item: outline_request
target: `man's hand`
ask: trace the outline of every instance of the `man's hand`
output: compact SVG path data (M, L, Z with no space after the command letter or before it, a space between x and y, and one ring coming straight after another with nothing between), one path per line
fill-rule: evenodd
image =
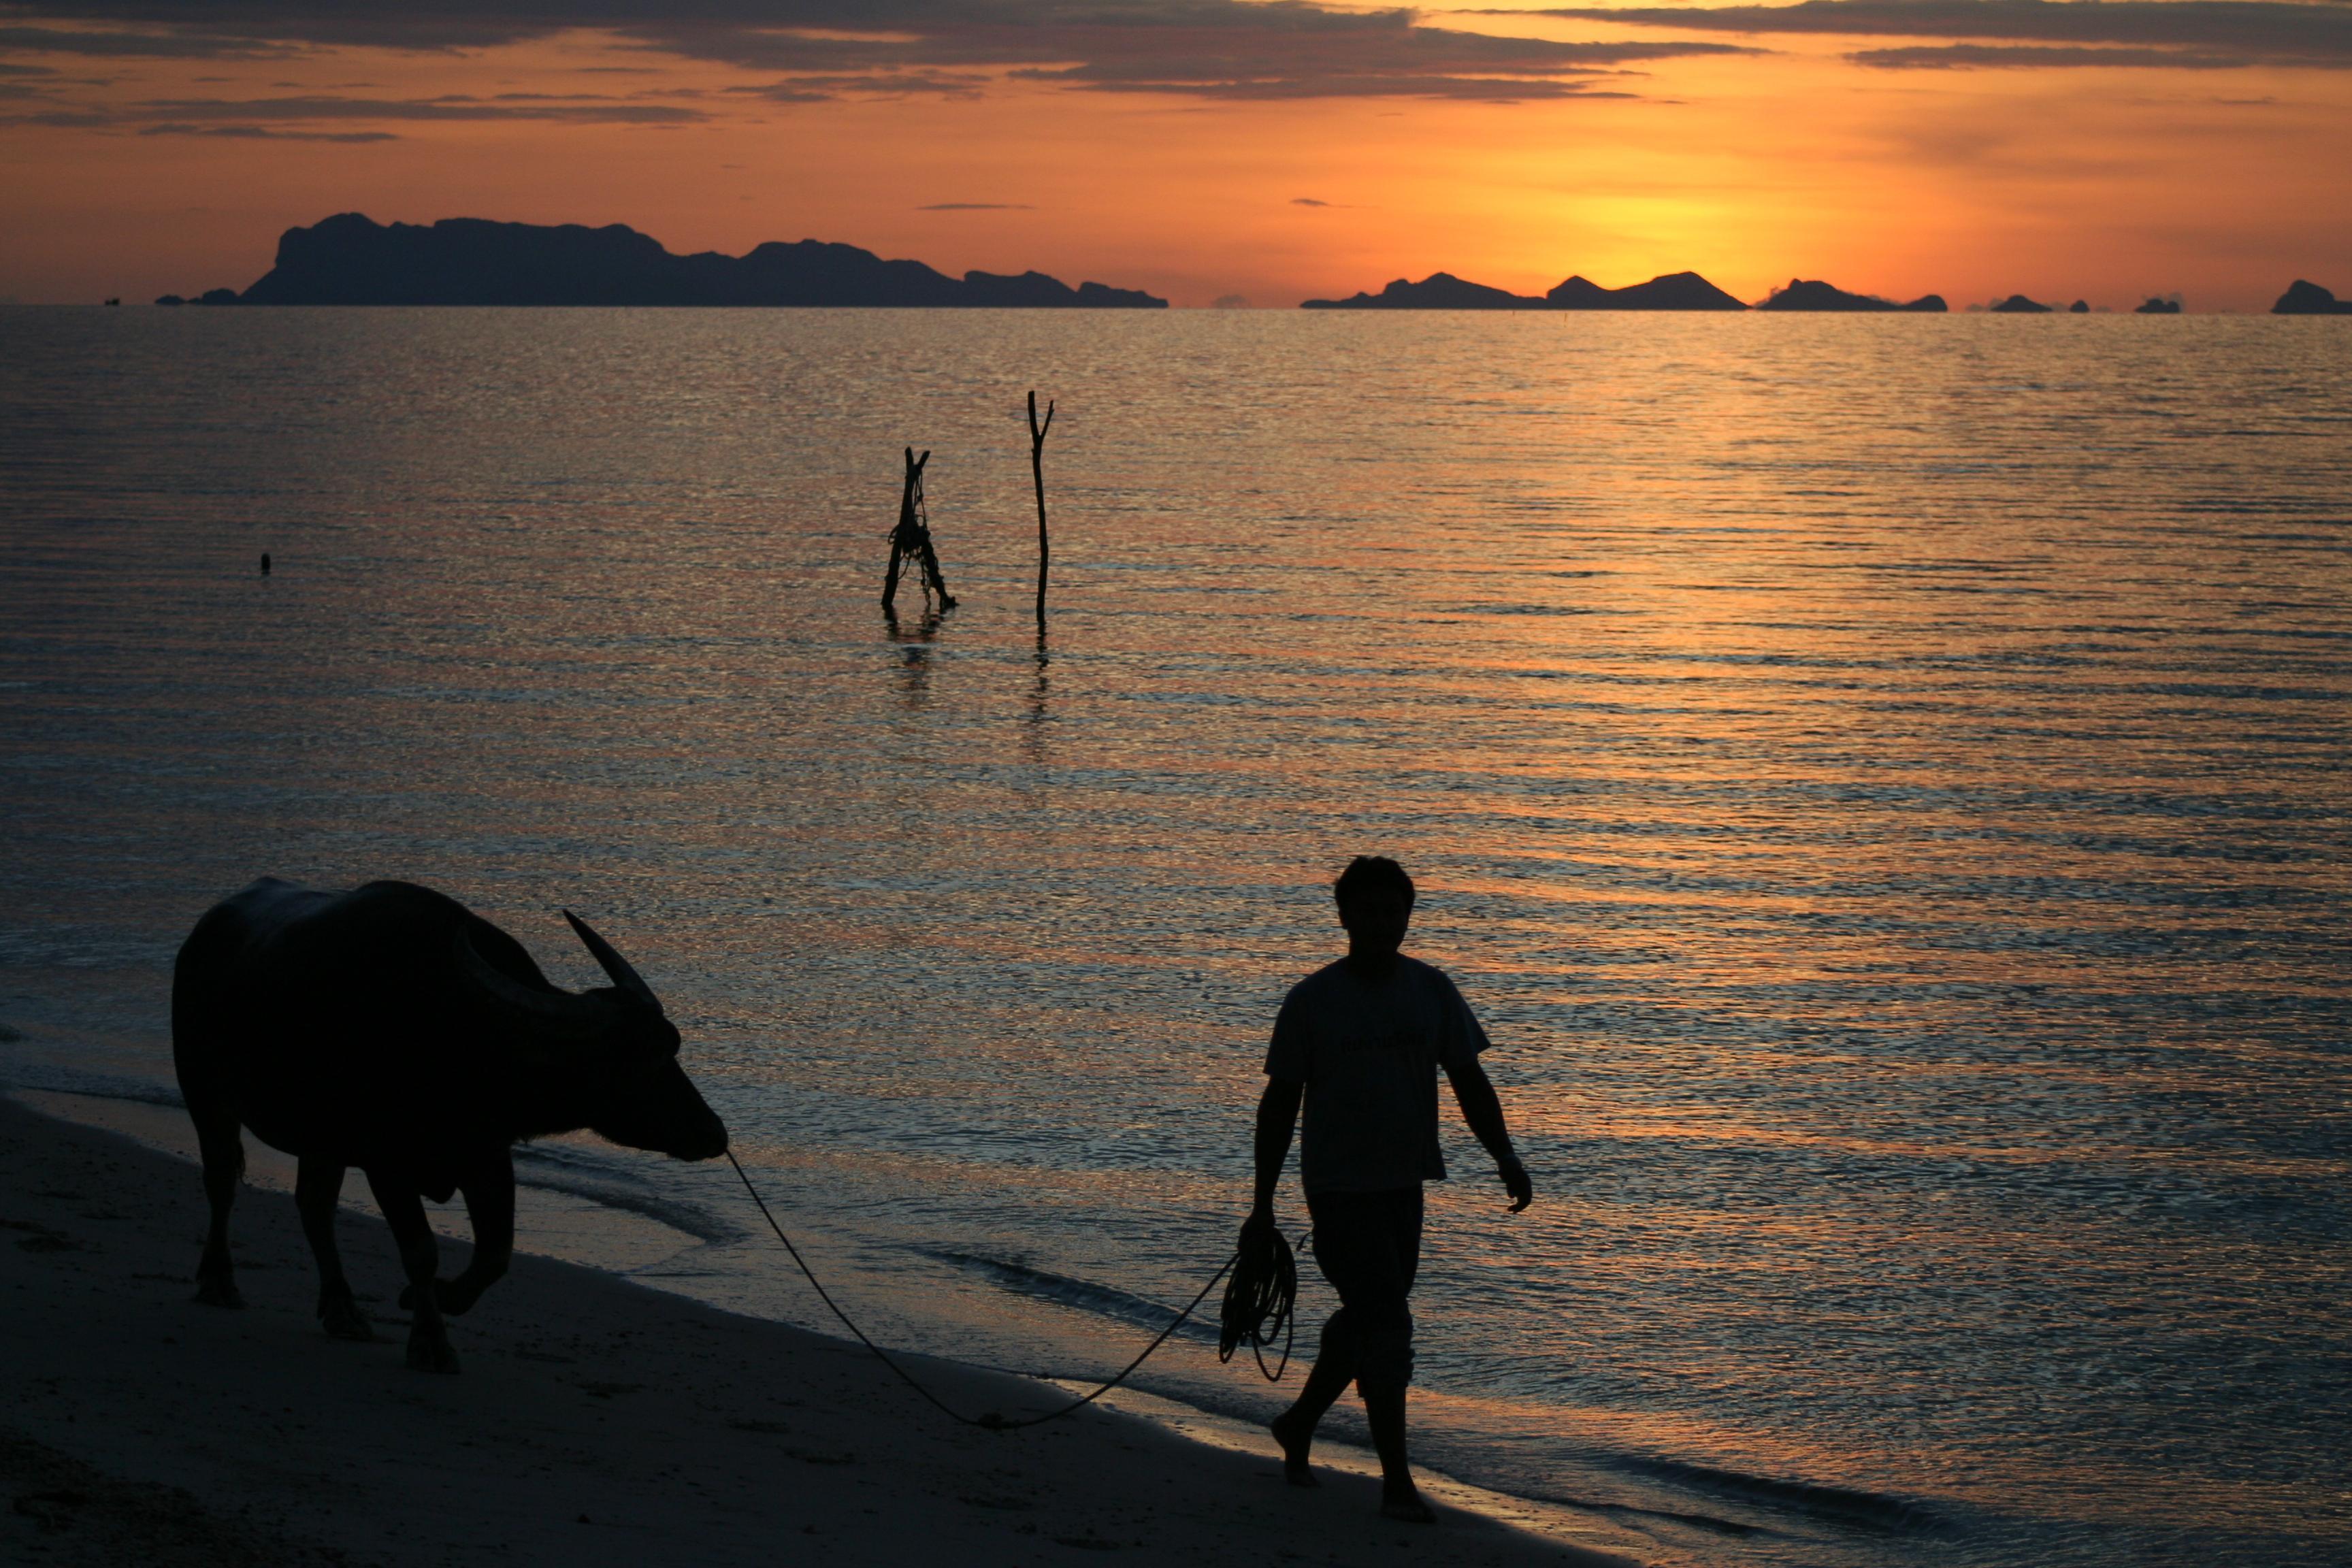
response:
M1497 1175L1513 1199L1507 1212L1515 1214L1525 1210L1532 1203L1533 1190L1531 1179L1523 1163L1514 1156L1497 1162Z
M1474 1134L1496 1160L1498 1177L1513 1198L1508 1211L1515 1214L1528 1208L1534 1194L1530 1178L1512 1144L1497 1094L1475 1058L1445 1067L1465 1118Z

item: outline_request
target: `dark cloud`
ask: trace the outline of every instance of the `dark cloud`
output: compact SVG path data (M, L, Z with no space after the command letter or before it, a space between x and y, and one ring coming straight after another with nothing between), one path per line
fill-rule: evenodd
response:
M1299 197L1292 199L1291 205L1315 208L1329 208L1333 204L1317 198Z
M1154 79L1084 82L1095 90L1130 93L1172 93L1223 100L1266 100L1329 98L1414 97L1503 103L1572 99L1630 99L1639 95L1625 91L1593 91L1584 80L1465 77L1431 79L1404 76L1327 76L1216 81ZM1024 73L1048 79L1079 80L1074 73Z
M258 40L209 36L201 32L175 33L110 31L19 26L0 26L0 51L18 53L56 53L100 58L252 58L289 53L289 48Z
M921 96L964 99L979 98L992 79L978 72L949 73L908 70L896 72L819 73L791 77L763 86L727 88L728 94L787 103L831 101L845 98L899 98Z
M361 98L312 94L257 99L158 99L112 106L73 104L38 114L17 116L6 122L95 129L136 129L141 135L198 135L234 139L268 139L362 142L394 139L390 132L327 131L315 128L339 121L445 122L530 121L672 126L708 120L702 111L671 105L589 100L541 100L538 95L518 94L489 101L458 94L412 100Z
M164 122L143 126L138 133L143 136L176 135L239 140L265 140L340 143L373 143L399 140L394 133L382 132L326 132L280 129L250 124L222 124L204 125L178 122Z
M972 202L947 202L922 205L914 210L930 212L1035 210L1028 204L985 203Z
M1296 3L1236 4L1230 0L1123 1L1048 8L1002 5L886 6L835 24L860 28L859 37L819 36L785 27L750 27L696 19L651 21L624 29L643 46L682 56L785 75L779 87L795 95L875 91L879 83L899 79L912 91L977 92L988 83L982 70L1097 91L1169 93L1197 97L1412 96L1458 98L1552 96L1571 89L1565 80L1605 65L1573 46L1424 26L1407 12L1338 13Z
M1299 0L417 0L394 7L352 0L20 0L11 14L101 39L140 38L145 50L206 54L356 44L421 51L483 47L581 27L604 30L644 50L777 74L780 79L759 94L778 102L894 93L971 95L1002 73L1093 91L1167 93L1201 98L1414 97L1490 100L1588 96L1582 81L1626 62L1745 51L1719 43L1576 44L1430 26L1410 10L1335 11ZM100 25L142 29L135 34L95 31Z
M1633 8L1562 8L1535 14L1581 20L1601 19L1637 26L1738 34L1910 37L1968 41L1968 47L1955 50L1910 48L1872 50L1853 57L1861 63L1892 68L1940 65L2073 66L2093 65L2206 68L2262 65L2336 68L2352 68L2352 5L2335 0L2294 3L2290 0L1805 0L1796 5ZM1978 42L2070 47L1984 49Z
M2210 69L2242 68L2260 62L2243 57L2215 55L2191 51L2122 47L1954 44L1950 45L1903 47L1852 52L1846 58L1857 64L1881 69L1942 69L2021 68L2150 68Z
M128 106L123 114L160 121L314 121L341 120L431 121L534 121L668 125L704 121L708 116L695 110L667 105L597 102L520 103L491 102L458 96L422 100L357 99L330 96L303 96L257 100L153 100Z

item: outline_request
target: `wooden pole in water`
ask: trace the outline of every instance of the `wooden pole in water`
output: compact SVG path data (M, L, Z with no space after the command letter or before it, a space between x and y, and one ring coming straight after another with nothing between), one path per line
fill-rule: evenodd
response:
M922 585L927 605L935 595L940 613L954 608L958 602L947 590L929 529L923 486L923 472L930 453L928 449L919 458L909 446L907 450L899 518L891 534L890 558L881 601L886 613L892 613L903 564L911 563Z
M1034 390L1031 390L1027 399L1027 415L1032 441L1032 462L1038 518L1039 560L1034 616L1041 635L1046 626L1046 595L1049 572L1050 552L1045 500L1042 468L1042 450L1054 416L1055 404L1049 399L1044 422L1039 422Z
M927 450L919 460L910 446L906 448L901 505L897 523L890 535L890 556L881 600L885 612L892 612L904 559L916 554L919 523L917 512L917 500L921 471L930 453Z

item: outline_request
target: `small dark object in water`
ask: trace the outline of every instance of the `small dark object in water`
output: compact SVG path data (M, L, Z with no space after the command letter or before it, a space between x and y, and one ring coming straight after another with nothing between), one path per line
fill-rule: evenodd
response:
M2136 308L2134 313L2149 315L2161 314L2178 315L2183 311L2180 300L2160 297L2150 297L2140 306Z
M941 611L954 608L958 601L947 592L929 529L922 475L931 452L926 450L919 458L910 446L906 448L900 513L891 534L891 554L881 601L886 613L895 612L895 599L904 563L915 562L927 602L935 593Z
M2081 314L2090 313L2090 308L2085 300L2078 299L2068 308L2069 313Z
M270 553L266 551L261 552L259 565L260 574L267 576L270 574L272 570L272 561Z
M2012 295L1990 308L1992 313L2052 313L2053 307L2035 301L2021 293Z

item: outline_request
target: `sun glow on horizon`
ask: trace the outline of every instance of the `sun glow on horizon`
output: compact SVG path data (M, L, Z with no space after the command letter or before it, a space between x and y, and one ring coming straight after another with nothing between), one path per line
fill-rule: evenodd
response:
M24 42L62 24L30 21L0 53L0 166L13 221L0 253L0 295L65 300L246 286L268 268L278 233L341 210L415 223L463 215L536 222L626 223L681 252L819 237L959 271L1039 269L1204 304L1231 294L1277 306L1443 271L1533 294L1576 272L1612 287L1690 268L1749 300L1798 275L1897 298L1939 291L1956 304L2018 292L2126 309L2152 293L2186 292L2196 309L2261 309L2294 276L2352 286L2352 177L2337 155L2352 76L2283 63L1881 69L1855 63L1871 36L1737 34L1551 16L1446 12L1423 18L1460 58L1444 73L1408 78L1386 34L1349 32L1336 44L1235 34L1267 58L1229 83L1147 80L1148 50L1076 35L1035 46L1078 64L1034 64L993 34L928 50L919 30L808 26L709 47L691 38L585 27L435 49L325 41L83 59Z

